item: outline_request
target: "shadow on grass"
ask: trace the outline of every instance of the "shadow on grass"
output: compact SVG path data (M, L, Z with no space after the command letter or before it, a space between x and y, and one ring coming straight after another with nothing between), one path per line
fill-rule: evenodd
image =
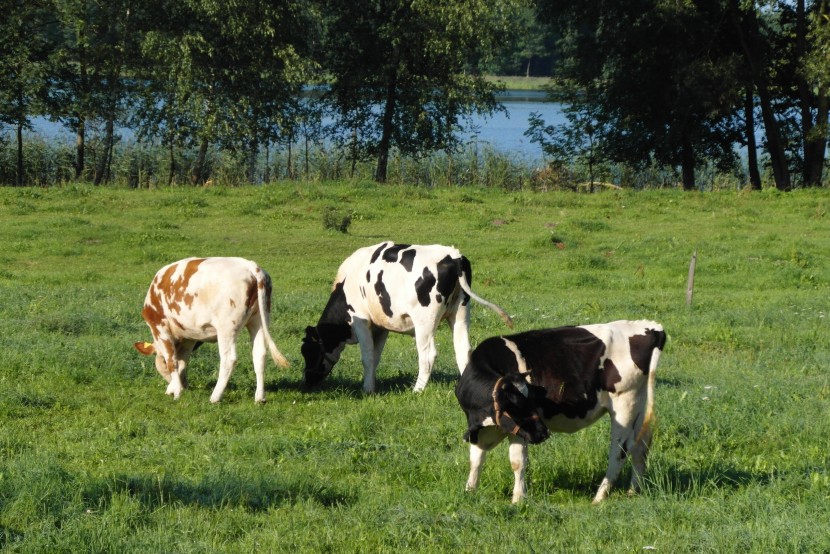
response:
M310 500L326 507L333 507L352 504L354 500L350 494L336 489L318 480L284 480L269 478L243 479L237 476L208 476L195 483L178 477L145 475L141 476L119 476L92 484L83 495L93 504L101 503L108 504L114 493L125 493L139 501L146 509L152 510L165 505L178 504L211 508L239 507L255 512L264 511L276 506Z
M339 391L349 397L363 395L362 379L355 379L337 376L335 367L334 373L317 385L309 388L304 387L302 375L295 379L281 379L266 385L266 393L277 393L281 391L294 391L312 394L317 393L329 393ZM375 394L388 394L409 391L414 387L417 377L417 370L412 375L400 374L387 377L379 376L376 380ZM458 374L447 371L434 371L431 376L427 389L433 386L450 384L454 387L458 379Z
M642 494L649 496L673 496L683 498L706 497L717 493L721 494L735 492L752 485L768 485L773 477L769 474L749 472L727 467L713 467L698 471L662 467L655 470L647 470ZM577 497L592 499L604 476L604 472L597 472L590 476L581 471L563 471L555 473L552 479L540 480L538 476L533 483L538 495L548 495L557 490L565 490ZM628 466L620 476L614 488L615 494L626 494L628 490L632 471ZM512 495L512 480L505 489L505 494Z

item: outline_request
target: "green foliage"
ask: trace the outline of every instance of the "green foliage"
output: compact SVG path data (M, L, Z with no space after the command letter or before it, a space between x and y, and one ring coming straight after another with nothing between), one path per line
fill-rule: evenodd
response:
M39 189L0 189L0 446L0 548L8 552L475 551L600 552L607 551L736 552L827 551L830 544L814 523L830 517L828 353L830 349L827 297L830 287L827 226L830 198L825 190L684 194L679 191L608 191L593 195L477 187L435 188L375 184L369 180L325 185L291 181L262 187L132 190L77 185ZM424 394L411 394L418 362L411 337L391 335L379 369L379 393L362 395L360 352L351 345L320 392L301 391L303 329L319 319L338 265L355 248L384 240L454 244L472 260L475 291L506 308L520 329L645 317L661 321L671 335L658 372L656 406L658 425L644 493L632 499L617 491L603 507L589 504L606 467L609 426L606 419L575 435L558 435L530 450L529 499L519 508L509 505L512 476L504 444L495 449L484 468L479 492L467 495L468 448L461 438L465 421L452 392L457 376L448 328L439 329L437 367ZM150 337L139 311L151 277L164 263L190 255L238 255L257 260L274 278L272 336L294 365L266 371L267 404L256 406L249 339L241 337L237 367L221 405L207 402L219 368L216 347L206 343L191 360L190 387L177 402L169 398L151 360L134 351L131 343ZM479 307L472 310L471 343L507 332L499 318ZM354 214L348 235L321 227L319 215L331 206ZM693 305L685 305L686 276L692 251L699 253Z
M470 125L469 116L474 113L490 114L499 107L493 94L498 87L480 75L466 73L467 65L490 53L500 38L509 35L513 21L509 16L520 4L514 0L499 0L495 3L476 0L428 2L396 0L379 5L371 0L344 2L324 1L326 50L322 64L331 76L329 100L338 119L333 131L338 140L352 149L352 160L376 159L375 179L386 182L390 152L394 148L407 155L419 155L443 149L452 149L458 145L458 131Z

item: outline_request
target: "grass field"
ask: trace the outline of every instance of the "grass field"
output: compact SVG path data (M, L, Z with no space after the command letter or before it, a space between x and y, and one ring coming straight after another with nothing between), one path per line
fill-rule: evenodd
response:
M287 183L255 188L170 189L133 191L75 186L52 189L0 189L0 550L15 552L732 552L830 552L830 380L830 301L830 193L826 191L685 194L679 191L609 192L594 194L511 192L472 188L442 190L357 183L329 185ZM575 435L558 435L531 449L527 502L511 507L512 477L504 444L491 452L477 493L464 493L469 451L462 439L466 421L452 393L457 376L448 329L439 331L437 367L424 394L411 394L418 365L411 337L391 336L378 372L378 394L363 396L358 348L350 346L320 392L302 392L300 344L304 327L317 321L339 262L356 248L384 241L455 244L473 262L475 292L507 309L520 329L648 317L663 323L670 337L658 371L656 402L658 425L644 494L631 498L619 491L600 507L589 504L605 470L609 427L605 420ZM191 255L237 255L257 260L274 278L272 335L293 366L285 371L268 362L265 405L253 404L254 380L247 336L240 343L239 362L221 404L208 403L219 363L215 345L206 345L195 355L188 373L191 386L177 402L164 395L165 382L131 344L151 337L139 313L151 276L165 263ZM498 316L480 306L473 309L472 343L506 331ZM323 213L353 214L347 234L323 228ZM698 259L693 305L684 303L689 260L696 250Z

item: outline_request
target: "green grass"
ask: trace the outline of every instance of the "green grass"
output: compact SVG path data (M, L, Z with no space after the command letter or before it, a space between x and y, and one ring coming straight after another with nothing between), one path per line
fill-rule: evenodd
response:
M487 188L432 189L364 183L331 185L285 183L255 188L170 189L133 191L76 186L48 189L0 189L0 549L12 552L639 552L651 546L658 552L820 552L830 550L825 522L830 518L830 378L830 302L830 194L826 191L685 194L679 191L607 192L596 194L508 192ZM448 329L439 331L437 368L424 394L412 395L417 363L412 338L391 336L378 372L378 395L363 396L358 347L349 347L321 392L302 393L300 343L304 327L317 321L338 264L356 248L386 240L457 245L473 262L475 291L509 310L519 329L647 317L662 322L671 337L659 367L656 403L658 426L644 493L631 499L618 491L601 507L589 504L606 468L608 421L571 436L559 435L530 449L529 498L522 506L510 506L512 478L504 444L490 454L477 493L465 494L468 449L462 438L466 421L452 393L457 376ZM285 371L268 364L266 405L253 404L254 380L247 336L241 340L238 365L221 405L208 403L219 363L215 345L206 345L193 357L189 388L177 402L164 395L165 382L131 344L150 337L139 311L152 276L163 264L189 255L238 255L257 260L274 278L272 336L294 365ZM472 343L506 331L498 317L479 306L473 312ZM324 213L333 209L352 216L347 234L324 227ZM693 306L684 305L688 263L694 250L698 256Z

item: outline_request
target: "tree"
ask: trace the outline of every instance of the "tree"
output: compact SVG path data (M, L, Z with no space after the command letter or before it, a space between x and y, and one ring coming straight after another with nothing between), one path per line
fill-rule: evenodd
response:
M797 74L797 82L803 146L803 181L806 186L821 186L828 138L828 115L830 115L830 2L823 0L813 2L808 11L804 0L796 0L796 46L797 58L800 62Z
M0 82L0 124L14 126L17 146L17 156L15 185L24 186L24 165L23 134L24 129L30 128L30 117L42 112L44 102L49 86L48 60L51 44L47 37L52 19L49 14L51 10L49 3L44 0L15 0L4 3L3 16L0 20L0 67L4 68L4 75Z
M474 113L490 114L498 107L494 94L498 87L479 75L466 72L469 61L482 59L495 50L494 46L510 29L511 15L519 6L518 0L357 0L350 2L323 0L323 12L327 15L322 63L331 76L331 89L327 97L338 116L336 139L351 146L353 157L376 159L375 181L386 182L390 151L394 148L404 154L419 155L440 149L450 149L458 144L458 132L469 123L468 117Z
M164 21L153 20L147 30L141 46L148 65L143 79L149 84L141 98L137 121L142 137L159 136L170 151L172 181L175 161L174 148L182 146L197 146L198 152L190 173L191 183L200 184L208 178L207 154L211 144L255 156L261 145L275 139L279 132L279 122L299 92L307 76L306 52L310 39L311 5L303 0L275 2L260 0L230 4L213 0L188 0L184 2L157 0Z
M588 167L589 193L594 191L597 166L607 159L604 152L606 147L601 138L608 133L601 128L596 114L592 110L596 109L596 104L585 99L581 94L568 98L560 98L563 102L565 117L569 124L560 126L547 125L538 113L532 113L529 119L529 129L524 133L532 142L540 145L545 155L551 159L554 166L561 166L575 161Z
M566 2L562 0L538 0L541 20L560 27L563 37L558 46L562 56L561 75L576 86L571 95L583 93L602 133L606 155L612 160L639 167L654 161L660 164L680 168L684 190L696 189L695 166L704 159L714 160L720 167L730 167L736 158L732 146L737 138L733 115L740 101L740 82L734 77L737 59L726 32L717 0L669 3L653 0L631 0L613 3Z

